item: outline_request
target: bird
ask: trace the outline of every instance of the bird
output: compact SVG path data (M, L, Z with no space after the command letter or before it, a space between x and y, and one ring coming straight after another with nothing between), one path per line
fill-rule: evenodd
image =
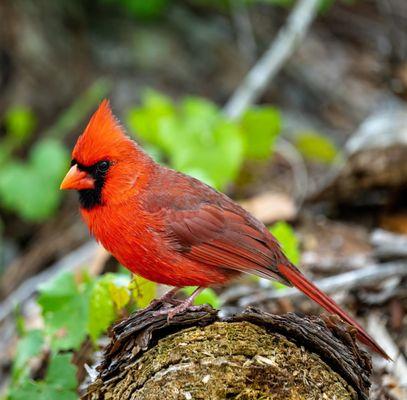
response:
M280 282L287 286L294 286L329 312L337 315L357 330L356 337L372 350L388 360L388 355L361 326L333 300L319 289L287 258L277 240L262 223L230 198L199 180L157 163L133 140L128 136L111 109L109 101L105 99L100 104L73 148L71 166L60 186L60 190L76 190L79 194L80 213L92 236L125 267L134 273L154 282L174 287L160 299L170 306L162 310L170 318L191 306L196 296L205 288L227 283L242 273L247 273ZM177 291L186 286L198 286L191 296L181 302L175 298Z

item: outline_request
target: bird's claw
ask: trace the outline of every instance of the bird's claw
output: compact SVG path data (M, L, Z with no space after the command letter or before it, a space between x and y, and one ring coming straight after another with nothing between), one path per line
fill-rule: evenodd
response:
M156 311L153 314L154 317L165 315L167 315L167 321L169 322L178 314L182 313L188 309L192 309L193 308L192 304L193 303L187 300L180 303L174 307L166 307Z

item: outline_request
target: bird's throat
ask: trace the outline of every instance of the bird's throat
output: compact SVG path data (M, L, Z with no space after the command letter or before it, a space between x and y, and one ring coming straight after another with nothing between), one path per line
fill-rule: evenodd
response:
M93 208L102 204L102 187L95 187L95 189L87 189L78 191L79 195L79 197L80 207L89 210L93 209Z

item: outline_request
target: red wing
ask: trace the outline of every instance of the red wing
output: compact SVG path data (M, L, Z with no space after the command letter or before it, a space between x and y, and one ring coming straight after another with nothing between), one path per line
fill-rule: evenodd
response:
M224 210L214 205L205 204L194 210L167 210L166 215L166 226L168 235L175 250L182 252L184 256L198 262L216 267L232 269L278 280L287 285L292 286L278 272L277 265L287 260L281 260L277 253L278 245L272 236L265 229L261 230L250 222L247 218L233 210ZM273 248L269 244L273 242Z

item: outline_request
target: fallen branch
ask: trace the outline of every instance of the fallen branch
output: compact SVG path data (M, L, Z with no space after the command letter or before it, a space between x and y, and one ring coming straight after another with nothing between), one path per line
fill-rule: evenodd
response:
M370 312L367 321L367 329L370 334L382 347L388 355L392 358L393 362L388 364L388 367L399 382L399 385L405 389L407 395L407 362L396 343L393 340L391 336L376 313Z
M404 235L397 234L381 229L375 229L370 236L370 240L375 249L374 250L375 256L380 259L400 257L407 257L407 237Z
M276 40L272 42L269 48L249 72L241 84L236 90L225 106L224 110L227 115L232 118L237 118L252 104L261 96L267 86L280 70L284 64L293 53L304 38L309 28L317 13L320 2L319 0L299 0L289 16L286 25L282 27L278 33Z
M325 398L330 399L367 399L370 385L371 362L369 356L355 345L354 330L332 318L302 317L292 313L279 316L252 309L231 318L222 319L218 317L217 312L208 306L196 306L177 316L169 323L165 315L157 315L153 313L163 305L158 303L152 310L142 310L112 327L111 341L105 350L101 364L97 367L98 375L85 391L82 400L109 399L113 400L140 399L211 399L240 398L261 399L268 398L310 400Z
M407 276L407 261L401 261L399 262L391 262L374 265L361 269L345 273L322 279L315 283L318 287L327 293L331 293L338 290L349 290L358 286L379 282L393 276ZM239 305L243 307L254 304L258 304L266 301L289 298L296 298L304 295L303 293L294 288L290 288L282 290L276 290L268 292L265 291L240 298Z

